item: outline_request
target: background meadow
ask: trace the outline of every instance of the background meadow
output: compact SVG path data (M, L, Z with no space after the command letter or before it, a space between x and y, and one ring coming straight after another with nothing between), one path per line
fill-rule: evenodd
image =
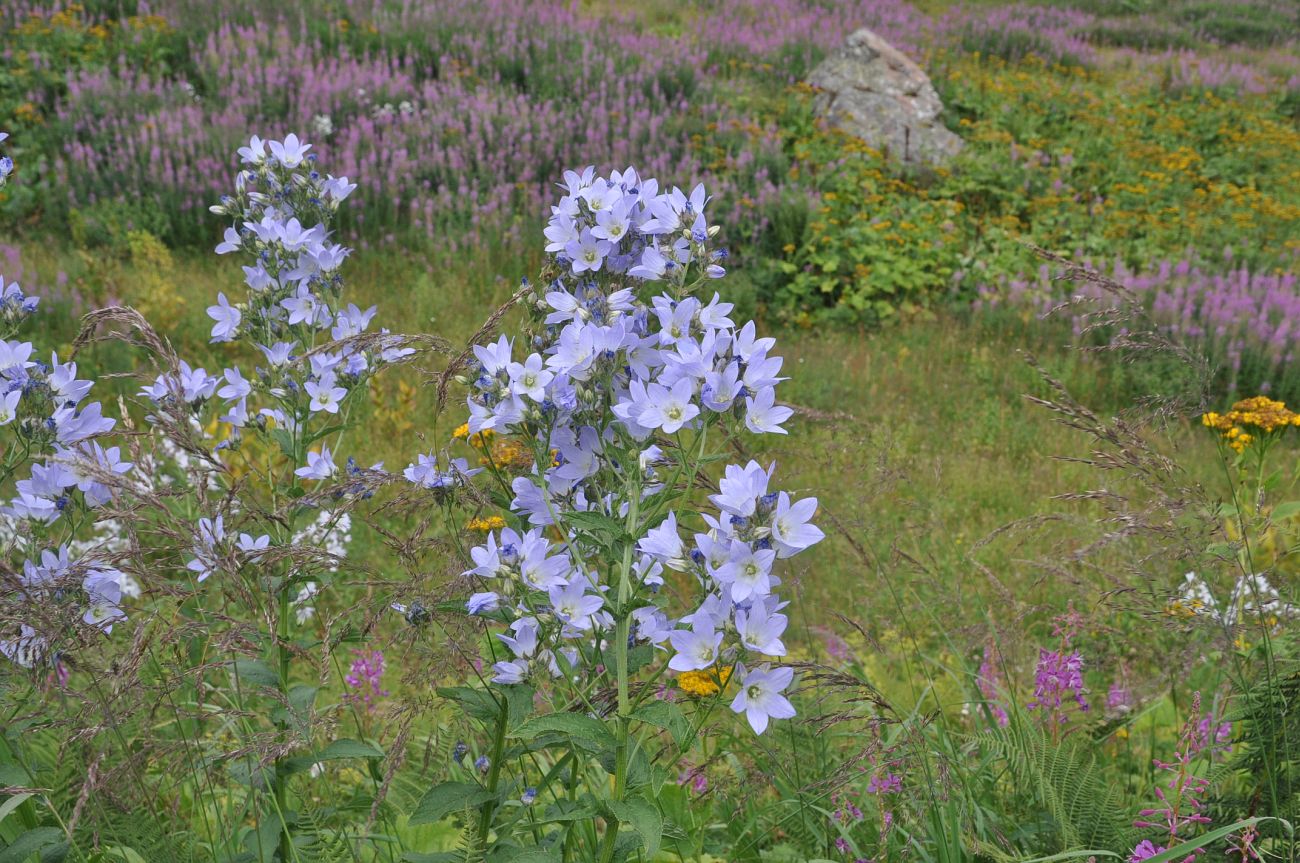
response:
M249 134L310 139L322 166L359 184L337 220L338 241L352 248L347 297L393 331L432 333L460 351L489 315L546 265L542 231L563 170L626 168L687 188L703 181L731 261L719 289L785 356L781 399L797 410L788 436L735 443L735 457L777 462L785 487L817 498L825 539L788 569L789 655L802 666L795 700L802 718L759 739L723 710L663 785L664 846L628 860L1021 860L1097 856L1211 860L1295 859L1286 820L1300 815L1300 714L1294 653L1296 431L1238 423L1259 440L1240 448L1201 417L1256 394L1300 404L1300 127L1300 10L1284 0L1083 0L1035 5L828 0L608 3L185 0L9 1L0 11L0 126L17 169L0 193L0 274L42 298L37 343L66 355L88 311L117 304L135 307L192 363L220 371L241 348L208 342L212 298L241 290L239 266L213 253L225 223L207 210L229 193ZM461 860L480 854L462 806L416 818L429 788L451 777L470 782L488 736L437 693L469 673L467 624L412 624L390 606L465 599L463 548L480 543L489 505L428 529L442 545L415 563L389 540L422 518L396 509L330 531L347 565L315 576L312 615L295 630L301 683L319 685L319 704L289 752L313 764L288 781L298 839L289 851L266 840L257 784L241 764L280 743L230 691L222 661L257 654L161 586L183 575L184 559L158 560L130 614L149 659L117 635L99 662L69 660L70 690L46 669L1 668L0 860ZM945 168L912 170L816 123L804 77L854 29L871 27L923 65L966 149ZM351 442L392 469L445 445L476 465L482 453L452 433L466 420L462 389L439 405L439 360L374 379L353 405ZM105 340L82 346L78 359L141 421L132 374L150 369L139 345ZM1172 834L1139 812L1164 805L1200 849L1159 857ZM223 682L169 675L184 655ZM1064 280L1064 258L1114 281ZM691 704L702 696L666 679L668 697ZM1078 681L1049 664L1080 658ZM1066 708L1044 710L1045 692L1065 696Z

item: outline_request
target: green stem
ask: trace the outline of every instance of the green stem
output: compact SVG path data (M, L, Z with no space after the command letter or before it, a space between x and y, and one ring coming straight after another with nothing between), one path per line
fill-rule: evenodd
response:
M503 696L500 701L500 710L495 731L486 789L495 795L499 786L500 769L506 736L509 714L509 703ZM497 806L497 801L495 797L483 805L480 814L478 837L480 848L485 847Z
M621 803L625 797L628 768L628 745L630 726L631 704L629 689L628 656L628 643L630 631L630 613L627 608L632 592L632 565L634 540L628 539L624 545L617 595L618 607L615 642L616 675L618 706L616 738L617 742L613 799ZM635 537L640 505L640 476L630 484L629 507L626 523L628 537ZM617 818L611 818L603 838L600 859L605 863L613 860L619 825Z

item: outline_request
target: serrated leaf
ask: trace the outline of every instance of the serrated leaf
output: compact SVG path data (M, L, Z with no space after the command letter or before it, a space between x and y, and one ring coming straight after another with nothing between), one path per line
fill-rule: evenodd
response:
M411 825L434 823L451 814L495 800L496 795L476 784L457 782L445 782L430 789L418 803L408 819Z
M645 847L647 857L653 857L657 852L661 843L663 828L663 818L658 809L652 802L640 797L635 797L623 802L611 801L608 804L611 813L621 821L630 824L640 837Z
M63 841L65 836L62 830L52 827L36 827L21 834L0 852L0 863L23 863L33 854L47 847Z
M574 713L553 713L528 720L512 731L509 736L520 739L530 740L545 734L557 734L584 748L600 751L614 748L617 744L615 737L601 720L584 714Z
M694 736L693 728L677 704L668 701L654 700L643 706L633 713L632 718L668 731L679 750L689 746Z
M455 701L468 715L483 721L495 721L499 714L500 707L496 698L487 690L463 686L456 687L440 687L435 690L440 697Z
M589 535L598 542L612 544L624 536L625 530L624 523L600 512L571 512L564 515L564 520L567 525L581 533Z

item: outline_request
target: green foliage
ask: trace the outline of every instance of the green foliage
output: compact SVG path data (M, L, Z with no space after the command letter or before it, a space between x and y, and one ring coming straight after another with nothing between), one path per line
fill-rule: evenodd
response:
M806 103L793 98L784 117L790 158L809 199L785 198L771 208L765 237L760 247L776 260L762 261L756 279L762 303L780 318L802 324L823 321L875 325L915 316L947 295L962 254L954 223L961 209L952 200L932 199L926 191L927 179L902 177L882 156L847 136L825 131L815 124Z
M1292 635L1283 635L1269 645L1261 645L1261 652L1272 649L1274 664L1261 666L1226 718L1235 722L1240 731L1234 741L1228 768L1245 781L1223 785L1212 809L1224 817L1230 813L1262 812L1300 825L1300 664L1295 656L1296 640Z
M1081 734L1062 736L1057 728L1051 733L1017 712L1006 727L992 727L978 739L978 744L997 754L1009 768L1011 785L1017 793L1027 795L1050 819L1051 833L1058 847L1044 847L1044 852L1077 848L1129 848L1136 842L1125 813L1132 811L1114 782L1106 775L1088 738Z

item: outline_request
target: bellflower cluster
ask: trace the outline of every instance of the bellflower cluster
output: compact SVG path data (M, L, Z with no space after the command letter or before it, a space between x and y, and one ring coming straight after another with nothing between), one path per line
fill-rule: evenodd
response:
M472 554L480 590L469 601L470 614L491 614L509 625L499 638L511 655L495 664L495 682L506 684L589 674L589 666L608 667L610 643L642 644L669 653L668 668L679 673L715 672L733 665L740 687L730 706L762 734L771 719L795 715L785 694L794 672L763 660L784 655L785 604L777 595L779 563L818 543L824 534L811 523L818 502L773 487L774 466L728 465L706 512L673 505L690 495L710 431L781 433L793 410L775 403L782 359L771 355L774 339L757 337L754 322L738 324L729 317L734 307L715 293L705 302L692 292L722 275L725 250L711 249L704 188L666 190L631 168L599 178L591 168L565 174L564 192L545 231L556 274L543 293L530 295L534 321L528 337L474 347L475 363L461 380L468 385L469 432L516 436L534 456L532 471L508 478L492 464L493 477L509 487L512 511L527 528L494 531ZM679 575L697 590L688 609L668 609L659 588ZM647 301L640 296L649 282L667 289Z
M259 360L251 369L236 364L213 373L183 361L141 390L158 407L201 427L197 417L209 411L231 431L213 450L238 450L247 432L266 435L292 463L297 480L318 483L335 480L344 493L370 494L363 479L386 477L381 465L362 469L350 459L341 464L326 438L345 425L353 396L381 367L402 361L416 352L387 331L368 333L377 308L345 303L340 269L351 251L333 241L331 225L339 207L355 189L353 182L317 171L312 146L291 133L281 141L254 137L238 151L243 166L235 178L235 193L209 209L232 220L215 252L242 256L246 291L234 300L221 293L209 309L212 342L245 342ZM256 560L268 550L270 535L225 535L220 515L200 520L189 567L201 582L228 561L233 568ZM309 596L295 601L299 610L308 607Z
M233 220L216 252L243 256L246 294L234 303L222 292L207 312L212 321L212 342L244 341L255 345L264 360L249 373L237 365L214 374L182 362L178 370L160 376L142 392L156 403L183 405L196 412L209 401L220 401L220 419L235 430L224 446L237 447L246 428L280 429L291 438L301 440L300 431L312 417L337 422L344 416L349 395L383 364L399 361L413 353L396 338L364 337L377 310L343 303L341 267L351 251L332 241L331 224L338 207L355 189L354 183L317 172L311 146L290 133L283 141L253 139L238 151L244 166L236 178L236 190L210 210ZM337 470L327 449L318 453L290 452L299 462L309 458L307 478L322 480Z
M133 465L123 459L120 446L104 446L104 437L115 428L115 420L104 415L101 402L88 400L94 381L78 378L77 362L60 362L57 353L41 360L33 343L12 338L21 324L36 312L40 298L27 296L18 284L0 282L0 412L5 445L0 460L0 477L6 480L26 473L14 483L15 494L0 510L18 551L25 555L14 591L4 598L43 612L62 606L74 607L83 623L106 633L125 615L120 606L129 578L97 556L97 546L74 543L75 524L97 520L95 513L115 498L114 479L130 471ZM25 668L56 657L56 642L63 633L47 632L31 621L18 623L16 631L0 631L0 653ZM13 169L6 159L0 163L0 181Z

